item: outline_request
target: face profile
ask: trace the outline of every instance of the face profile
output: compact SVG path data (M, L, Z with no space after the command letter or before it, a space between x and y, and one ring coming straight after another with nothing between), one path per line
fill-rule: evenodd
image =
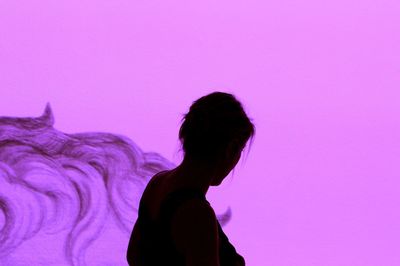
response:
M237 164L241 157L241 155L242 149L235 149L229 148L225 153L225 159L221 164L220 162L218 166L219 168L217 169L221 169L220 173L216 174L214 178L211 181L210 185L212 186L216 186L220 185L223 181L229 174ZM231 148L234 145L230 145Z

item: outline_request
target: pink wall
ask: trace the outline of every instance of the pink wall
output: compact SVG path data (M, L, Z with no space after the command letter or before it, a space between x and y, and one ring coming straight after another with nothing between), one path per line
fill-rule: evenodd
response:
M257 127L256 139L246 162L239 163L233 179L229 178L220 187L209 191L208 197L218 213L230 205L233 211L232 221L223 229L250 265L299 266L391 266L400 265L400 166L400 33L400 2L396 0L339 1L196 1L65 1L18 1L0 1L0 115L15 116L36 116L42 113L46 102L50 102L56 117L55 128L65 132L101 131L122 134L132 139L147 151L156 151L175 163L179 163L177 135L181 116L195 99L215 90L231 92L242 101ZM111 232L114 225L110 224L109 239L89 252L87 261L95 265L125 265L124 249L130 236ZM13 265L29 265L25 261L31 257L39 257L40 249L27 251L15 251ZM48 242L58 246L58 240L49 238Z

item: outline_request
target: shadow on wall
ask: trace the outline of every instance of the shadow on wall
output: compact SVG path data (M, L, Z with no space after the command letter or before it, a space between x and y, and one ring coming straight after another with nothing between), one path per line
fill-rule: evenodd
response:
M108 218L113 219L117 227L128 239L136 219L140 197L149 179L158 172L176 167L175 165L157 153L151 152L143 152L135 143L125 136L100 132L65 134L53 128L54 120L50 104L47 103L44 113L39 117L0 117L0 265L7 265L8 257L27 240L37 237L40 230L50 234L63 234L64 264L77 266L92 265L89 261L85 261L85 253L89 246L98 239ZM223 227L230 221L231 213L229 206L225 213L216 216ZM125 257L121 257L121 265L125 264ZM120 253L125 254L126 249Z

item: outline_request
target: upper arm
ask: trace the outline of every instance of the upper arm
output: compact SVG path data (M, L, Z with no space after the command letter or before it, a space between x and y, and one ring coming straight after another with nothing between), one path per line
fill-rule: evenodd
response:
M138 243L141 236L140 235L140 231L138 227L138 222L137 220L132 231L129 242L126 257L129 264L130 265L136 265L139 252L138 251Z
M186 265L189 266L205 265L214 266L219 266L218 233L217 220L214 212L210 205L200 200L194 199L187 202L177 209L171 221L171 234L176 246L178 250L182 252L185 256Z

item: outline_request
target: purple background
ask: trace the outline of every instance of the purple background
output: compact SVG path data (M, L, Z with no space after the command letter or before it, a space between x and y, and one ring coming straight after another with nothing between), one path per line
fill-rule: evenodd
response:
M17 0L0 2L0 116L37 116L42 113L46 102L50 102L56 118L55 128L64 132L110 132L128 136L144 150L158 152L174 163L180 163L178 132L181 116L195 99L216 90L231 92L241 100L256 124L257 132L253 146L246 161L239 162L233 179L229 177L218 189L212 188L207 196L217 213L224 211L229 204L233 211L232 221L223 229L249 265L300 266L391 266L400 265L400 163L400 2L396 0L332 1L150 1L75 1L70 0L46 1ZM87 253L88 265L125 265L125 252L129 235L119 232L110 222L109 229L98 245ZM13 265L24 265L26 259L51 256L43 244L35 244L36 249L19 249L15 251ZM54 236L41 236L50 247L62 243Z

